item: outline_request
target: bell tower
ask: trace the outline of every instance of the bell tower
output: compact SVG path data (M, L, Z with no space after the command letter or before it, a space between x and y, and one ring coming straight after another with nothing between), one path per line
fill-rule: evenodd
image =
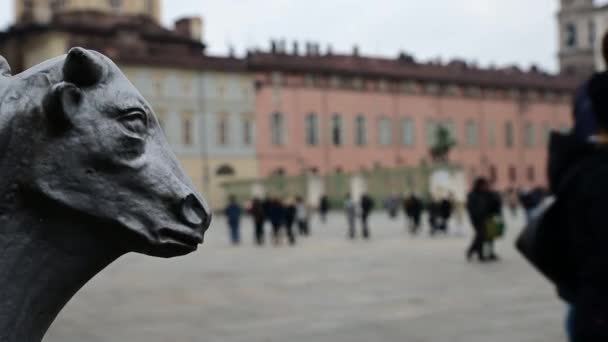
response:
M157 23L161 21L161 0L97 0L93 1L87 0L14 0L15 18L17 23L30 22L43 23L47 23L51 21L54 14L65 12L81 10L91 10L120 15L122 14L131 15L144 15L154 19Z
M558 54L560 69L562 73L572 74L584 78L595 72L595 48L598 39L602 39L598 36L595 16L596 8L594 5L594 0L560 0L560 8L557 15L558 21L559 43L559 54Z

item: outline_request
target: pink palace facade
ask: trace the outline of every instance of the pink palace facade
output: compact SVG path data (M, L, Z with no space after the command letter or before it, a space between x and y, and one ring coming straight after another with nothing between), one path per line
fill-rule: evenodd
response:
M305 55L283 52L251 52L248 57L248 67L256 76L257 155L261 177L277 174L295 175L310 171L322 174L334 172L350 172L378 167L414 166L429 158L429 148L434 143L436 126L444 125L458 144L450 155L450 160L463 166L469 179L482 174L495 181L497 187L545 185L545 175L547 138L551 130L567 130L571 125L571 103L575 82L563 76L549 75L535 68L524 72L515 67L503 69L482 69L461 61L446 63L417 63L412 57L403 54L395 59L363 57L355 49L351 55L322 54L310 48Z

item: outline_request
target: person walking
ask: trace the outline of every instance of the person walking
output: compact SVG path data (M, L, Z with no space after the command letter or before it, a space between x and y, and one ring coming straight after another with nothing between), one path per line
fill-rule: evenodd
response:
M293 246L296 242L294 233L293 228L296 218L297 210L296 205L293 200L289 199L285 202L284 209L284 225L285 231L288 239L288 243Z
M345 197L344 205L344 209L348 225L348 237L353 240L356 236L356 213L357 215L356 205L349 192Z
M250 207L249 212L253 219L254 225L254 240L257 246L261 246L264 244L265 236L264 227L264 223L266 219L263 202L258 198L254 198Z
M270 200L269 207L268 211L269 211L268 217L270 221L272 227L272 231L273 243L276 247L280 242L280 238L282 227L285 222L285 209L282 202L280 198L276 197Z
M364 239L370 239L370 231L368 223L370 214L374 207L374 200L368 194L364 194L361 198L361 215L362 231L362 235Z
M500 195L491 191L489 181L484 178L479 178L475 180L472 190L467 197L467 208L475 233L471 244L466 253L467 259L470 261L475 254L481 262L498 260L498 256L494 253L494 237L489 236L488 231L488 222L496 215L500 215L501 211Z
M226 217L230 233L230 239L232 244L236 246L240 244L240 221L242 213L242 207L237 203L237 199L234 195L230 195L229 199L229 203L225 209L224 213Z
M304 236L310 236L309 217L309 212L308 207L301 196L296 196L296 220L298 228L299 235Z
M323 195L320 199L319 206L319 210L321 221L324 225L326 223L327 217L328 212L330 208L329 197L328 199L327 195Z
M405 199L404 204L404 209L406 216L409 220L409 229L411 234L414 235L418 234L420 227L422 213L423 209L423 205L422 201L416 194L412 193L410 196Z

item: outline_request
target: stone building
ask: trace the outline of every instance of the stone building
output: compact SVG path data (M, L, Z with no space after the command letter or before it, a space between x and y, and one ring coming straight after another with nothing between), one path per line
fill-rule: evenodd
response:
M307 172L326 174L419 165L424 160L429 161L429 150L434 144L436 128L440 125L447 128L459 145L451 152L450 159L464 167L469 181L476 176L484 175L496 181L497 187L545 185L545 175L547 138L551 130L566 130L571 124L571 93L577 82L570 78L548 74L536 68L524 71L515 67L500 69L483 69L462 61L420 63L404 53L394 59L365 57L355 48L352 54L321 53L314 43L303 53L277 48L283 44L272 43L271 52L252 52L248 57L248 67L256 76L257 95L256 116L258 127L257 151L261 177L276 174L298 175Z
M136 15L143 15L153 19L157 22L160 22L161 6L161 0L15 0L14 5L16 22L22 22L47 23L51 21L54 15L82 10L92 10L110 14L121 15L121 14Z
M49 58L63 54L72 46L81 46L100 51L115 60L134 84L151 103L164 129L169 142L197 187L203 192L216 209L224 205L226 195L221 186L223 181L256 178L258 169L255 157L255 96L253 76L247 72L245 60L231 57L214 57L205 54L205 46L201 39L201 20L197 18L185 18L177 21L174 29L166 29L158 23L157 12L153 17L142 13L117 15L113 12L97 10L102 1L95 1L95 10L66 10L55 13L49 22L18 21L5 32L0 32L0 53L7 58L14 72L19 72ZM124 1L125 12L144 2ZM71 0L62 3L75 6L82 2Z
M559 42L559 58L560 70L564 73L575 74L581 79L587 77L596 70L604 70L605 68L601 45L603 36L608 30L608 5L596 5L595 0L560 0L560 9L557 16L558 20Z

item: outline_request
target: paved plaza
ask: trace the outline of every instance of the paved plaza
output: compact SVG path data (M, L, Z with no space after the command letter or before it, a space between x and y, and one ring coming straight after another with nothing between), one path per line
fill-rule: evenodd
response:
M45 342L95 342L108 341L141 342L195 341L216 342L370 342L374 341L433 342L563 342L562 325L564 307L554 296L553 289L520 258L511 246L518 224L511 224L509 237L497 246L503 260L496 264L465 263L464 250L469 238L465 236L431 238L426 234L413 238L406 234L402 216L394 222L378 211L372 218L372 241L347 241L344 217L334 213L326 225L313 224L313 236L299 241L296 247L252 247L252 227L248 219L244 223L244 246L235 249L227 244L227 230L222 217L216 219L202 248L191 256L166 260L131 254L122 258L95 278L68 305L47 334Z

